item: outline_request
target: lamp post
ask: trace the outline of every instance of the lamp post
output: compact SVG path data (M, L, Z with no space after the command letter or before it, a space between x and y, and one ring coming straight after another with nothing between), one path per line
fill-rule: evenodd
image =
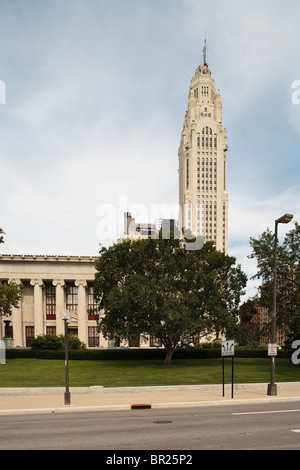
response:
M69 388L69 380L68 359L68 325L71 321L71 315L69 311L65 309L60 312L61 319L64 321L65 325L65 372L66 386L66 390L64 395L65 405L70 405L71 403Z
M282 223L283 224L287 224L293 219L293 215L289 214L285 214L285 215L281 217L275 221L275 230L274 253L274 268L273 291L273 297L272 320L272 343L275 344L276 342L276 309L277 287L277 244L278 224ZM272 396L277 396L277 384L275 384L275 356L272 356L271 359L270 384L268 384L267 395Z

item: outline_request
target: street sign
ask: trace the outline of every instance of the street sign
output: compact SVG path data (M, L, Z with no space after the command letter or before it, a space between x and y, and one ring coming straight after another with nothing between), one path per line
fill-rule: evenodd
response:
M275 344L270 343L272 344L268 344L268 356L277 356L277 346L276 342Z
M6 364L6 345L5 341L1 340L0 341L0 364Z
M230 357L234 356L234 340L231 340L227 341L223 341L221 345L221 353L222 357Z
M232 367L232 378L231 395L233 399L234 391L234 352L235 354L234 347L234 340L229 340L227 341L222 341L221 346L222 365L223 385L223 398L225 395L225 366L224 368L225 357L231 357Z

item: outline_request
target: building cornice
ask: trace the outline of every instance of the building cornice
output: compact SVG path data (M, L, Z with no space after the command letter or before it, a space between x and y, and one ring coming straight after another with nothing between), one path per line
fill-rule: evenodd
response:
M0 254L0 262L3 261L12 262L10 261L22 262L26 261L27 262L69 262L74 263L78 262L91 263L95 263L98 257L94 256L79 256L49 255L26 255L4 254Z

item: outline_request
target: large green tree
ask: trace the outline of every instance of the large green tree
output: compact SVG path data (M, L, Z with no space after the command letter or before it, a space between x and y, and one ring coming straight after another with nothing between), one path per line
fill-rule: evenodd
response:
M19 287L14 283L9 284L5 282L1 283L0 281L0 316L10 316L12 312L12 308L18 306L21 296L21 291ZM4 242L4 235L5 235L4 231L0 227L0 244Z
M281 243L278 243L277 270L277 277L278 281L277 290L277 324L278 328L284 328L287 334L287 342L288 346L294 339L300 339L300 225L295 221L294 228L287 233ZM262 280L258 300L261 305L269 309L270 317L272 313L273 284L274 274L274 249L275 235L269 228L257 238L250 238L250 245L252 248L252 252L248 257L257 260L257 273L252 277ZM271 327L271 316L270 321L269 327Z
M95 294L99 312L98 327L107 338L117 336L122 339L128 339L139 335L156 337L160 340L166 351L165 366L170 365L172 355L177 347L190 344L195 336L202 336L215 333L223 333L229 325L235 324L241 293L246 284L246 276L235 263L236 259L216 250L211 242L207 243L199 250L186 250L183 241L175 238L165 239L161 237L157 239L128 240L116 243L108 248L103 247L96 263Z

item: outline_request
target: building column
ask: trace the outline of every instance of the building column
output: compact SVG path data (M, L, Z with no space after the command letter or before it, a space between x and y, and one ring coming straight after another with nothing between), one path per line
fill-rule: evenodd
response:
M22 299L20 299L20 302L18 307L13 307L12 310L13 335L13 347L20 346L24 346L23 337L23 322L21 306ZM22 283L20 279L12 279L8 281L8 285L12 283L17 284L20 288L22 287Z
M43 297L42 293L43 281L40 279L33 279L29 282L34 288L34 318L35 338L39 335L43 335L44 334L43 329Z
M87 320L88 318L86 302L86 290L87 282L84 280L77 280L74 285L78 287L78 336L79 340L87 344Z
M53 280L52 284L56 287L56 335L64 335L64 322L61 318L60 316L60 312L64 309L65 309L65 300L64 291L65 281L63 280Z

